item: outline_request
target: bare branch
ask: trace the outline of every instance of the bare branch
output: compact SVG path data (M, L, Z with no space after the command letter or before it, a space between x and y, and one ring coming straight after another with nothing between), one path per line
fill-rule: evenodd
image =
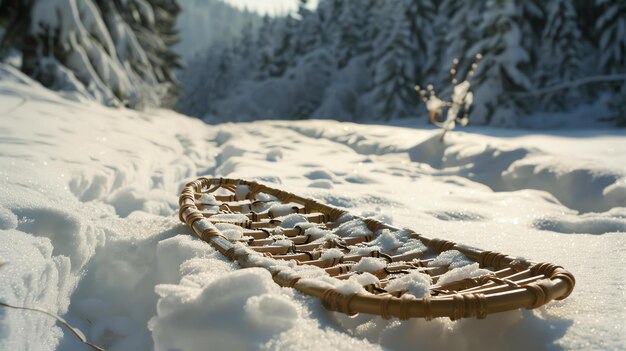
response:
M26 307L15 306L0 302L0 307L3 307L20 310L24 310L38 312L44 314L53 318L60 322L60 323L70 331L84 344L90 347L95 350L100 351L106 351L102 348L87 341L81 332L80 332L68 324L64 319L59 316L47 311L41 309Z

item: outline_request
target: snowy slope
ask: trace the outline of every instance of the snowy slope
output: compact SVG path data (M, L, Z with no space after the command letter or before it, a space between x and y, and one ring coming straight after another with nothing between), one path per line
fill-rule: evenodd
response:
M83 331L89 340L110 350L301 349L342 349L620 349L625 346L626 250L626 132L566 131L536 135L518 131L475 129L447 135L445 144L439 143L437 131L406 126L361 125L331 121L272 122L212 125L165 110L138 112L63 99L10 69L0 69L0 237L0 301L23 306L40 307L59 314ZM339 206L428 234L496 251L562 264L578 278L573 296L534 311L517 311L488 316L486 320L389 321L364 315L351 318L324 310L317 300L274 284L268 272L258 269L241 270L205 244L191 237L176 215L178 192L187 179L206 174L257 179ZM31 312L0 309L0 350L85 350L50 318Z

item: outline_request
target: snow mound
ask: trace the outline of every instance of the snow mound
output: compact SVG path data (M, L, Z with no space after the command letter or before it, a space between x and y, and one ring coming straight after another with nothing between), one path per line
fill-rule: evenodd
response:
M0 69L0 274L1 301L20 306L39 307L62 316L93 342L109 350L205 350L208 345L217 349L339 349L343 350L466 349L619 349L624 343L624 322L614 308L622 304L625 235L624 193L626 133L622 131L564 131L537 135L522 131L467 129L467 133L449 133L442 145L435 131L403 126L361 125L331 121L260 122L208 126L200 121L165 110L134 111L108 108L86 101L67 100L9 69ZM365 215L382 218L421 233L486 249L561 264L576 275L577 285L572 298L532 311L519 311L490 315L484 320L388 320L363 314L352 318L324 310L319 301L288 288L279 288L265 269L243 270L196 237L177 219L177 197L183 185L201 175L245 178L277 184L286 190ZM4 309L0 311L0 350L80 350L75 338L44 315ZM320 240L341 237L373 236L373 247L353 247L350 253L386 250L395 254L427 253L426 247L407 233L371 232L362 220L350 214L342 216L339 227L326 231L314 224L302 225L302 216L277 207L281 220L301 226ZM426 275L381 282L369 273L361 273L345 282L344 291L365 293L364 286L373 284L421 297L430 284ZM303 276L300 283L331 287L344 284L318 268L308 268L258 255L250 259L290 277ZM447 251L430 265L451 265L452 270L436 282L481 275L483 271L457 253ZM226 222L217 225L234 238L244 238L242 229ZM280 162L267 161L267 150L282 149ZM327 180L333 190L307 187L316 180ZM325 258L338 258L343 252L330 250ZM269 194L257 194L258 201L273 201ZM214 199L207 195L198 200L214 206ZM272 204L260 202L254 205L267 211ZM250 189L240 188L237 197L245 197ZM575 296L602 296L584 300Z
M474 263L472 264L463 266L452 269L440 276L437 282L438 285L442 285L451 282L461 280L468 278L474 278L485 275L491 273L491 271L484 269L480 269L478 263Z
M594 234L603 234L617 232L626 233L626 208L613 208L612 210L602 213L588 213L577 216L572 216L545 218L538 219L533 224L537 229L546 230L562 233L575 234L583 233Z
M156 290L160 297L156 317L149 322L158 350L180 349L185 350L200 350L209 345L217 349L245 349L256 348L265 343L273 335L290 329L299 319L300 311L296 304L280 293L280 289L273 281L269 272L260 268L235 271L227 276L216 279L202 288L182 287L174 285L157 285ZM245 337L241 336L241 330L246 330Z
M385 289L389 292L404 292L417 298L421 298L430 295L431 277L425 274L418 272L411 272L411 273L404 275L389 282Z
M385 268L388 265L384 259L369 257L364 257L352 267L353 270L359 272L375 273Z

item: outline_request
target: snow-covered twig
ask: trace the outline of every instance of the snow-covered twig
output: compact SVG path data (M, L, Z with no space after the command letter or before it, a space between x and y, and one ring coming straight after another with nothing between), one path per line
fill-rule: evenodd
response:
M55 319L61 323L65 327L70 331L84 344L90 347L95 350L100 351L104 351L106 350L98 346L87 341L84 335L79 330L74 328L67 323L64 319L59 316L47 311L41 309L25 307L15 306L0 302L0 307L10 308L12 309L32 311L42 313L51 317Z
M456 77L459 60L454 58L450 71L451 83L453 84L451 100L450 102L443 101L437 96L433 86L429 84L427 87L427 91L422 89L419 85L415 86L415 90L419 93L426 105L429 112L429 119L431 123L443 129L440 141L443 141L445 134L449 131L455 128L457 121L463 126L467 125L469 112L473 101L473 95L470 89L470 81L475 73L479 63L482 58L482 54L477 54L475 60L465 79L459 83ZM440 121L436 118L442 116L444 107L448 108L445 120ZM463 110L463 116L459 117L460 110Z

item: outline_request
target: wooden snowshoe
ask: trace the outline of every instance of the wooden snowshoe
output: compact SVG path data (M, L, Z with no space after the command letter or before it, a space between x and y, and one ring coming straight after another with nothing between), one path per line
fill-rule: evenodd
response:
M564 300L572 291L576 282L573 275L561 267L550 263L539 263L440 239L430 238L407 229L397 228L374 219L352 216L346 211L255 182L236 179L202 177L186 185L180 197L180 220L190 227L194 234L243 267L263 267L269 270L275 282L281 286L294 288L306 294L318 297L327 309L351 315L362 313L379 315L385 318L397 317L401 319L448 317L453 320L470 317L485 318L488 314L522 308L537 308L552 300ZM395 245L389 246L390 237Z

